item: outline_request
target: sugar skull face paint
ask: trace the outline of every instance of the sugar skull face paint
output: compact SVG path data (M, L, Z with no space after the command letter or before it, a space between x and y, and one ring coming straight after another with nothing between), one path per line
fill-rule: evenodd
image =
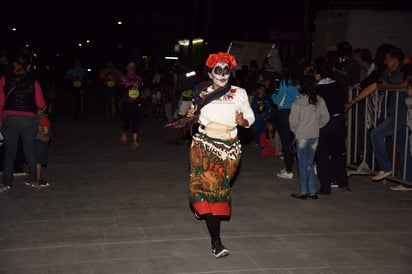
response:
M216 86L222 87L226 85L228 82L230 75L230 69L228 64L226 63L220 62L216 64L216 65L212 70L211 74L213 82Z

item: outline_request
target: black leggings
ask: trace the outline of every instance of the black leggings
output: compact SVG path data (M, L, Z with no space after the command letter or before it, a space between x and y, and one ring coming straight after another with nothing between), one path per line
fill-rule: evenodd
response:
M138 133L139 131L140 122L142 113L142 107L139 103L134 103L122 102L121 106L122 118L123 123L122 128L123 131L128 131L131 126L131 132L134 133Z
M206 223L211 239L212 246L215 242L222 240L220 238L220 216L215 216L209 213L210 214L206 214Z
M290 109L282 109L277 111L277 121L278 125L277 126L282 145L282 152L283 152L285 168L287 172L293 172L293 165L295 157L295 153L291 151L291 146L293 146L294 136L290 130L289 117L290 113Z

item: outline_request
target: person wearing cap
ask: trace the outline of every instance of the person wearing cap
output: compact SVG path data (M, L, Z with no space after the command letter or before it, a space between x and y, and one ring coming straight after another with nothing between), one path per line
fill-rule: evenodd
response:
M219 258L229 255L229 251L222 243L220 236L220 224L223 219L228 220L231 215L231 187L241 159L242 151L241 143L238 137L238 126L248 128L254 123L255 117L249 102L247 93L245 89L229 84L230 72L237 64L235 58L228 53L219 52L215 54L210 54L206 62L206 67L211 81L202 82L195 89L193 103L186 116L188 118L198 117L198 131L192 137L190 152L190 171L189 198L190 204L197 218L205 220L211 239L212 253L215 258Z

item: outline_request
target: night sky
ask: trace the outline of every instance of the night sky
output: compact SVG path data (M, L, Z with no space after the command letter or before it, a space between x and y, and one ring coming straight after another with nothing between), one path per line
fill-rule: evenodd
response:
M8 1L7 9L3 9L0 18L0 28L2 35L0 47L11 51L18 45L28 44L42 54L75 54L79 50L78 43L84 44L82 51L94 55L118 54L119 50L126 52L136 51L140 54L171 53L177 40L182 38L197 37L206 38L211 49L225 50L231 40L243 40L267 42L269 30L284 31L303 31L304 19L304 6L305 0L273 1L264 0L250 1L246 4L236 1L197 0L163 1L130 1L120 0L108 2L102 1L73 0L71 1ZM317 10L325 9L346 3L351 4L365 2L380 9L395 8L403 9L411 7L407 1L340 1L312 0L309 10L309 27L313 28L313 22ZM123 25L117 25L118 20L123 21ZM84 43L88 38L91 44ZM11 31L14 26L17 30Z
M173 36L174 40L192 35L198 37L208 33L210 38L218 37L220 39L256 39L261 40L265 38L270 27L285 30L298 30L302 27L303 9L303 0L297 1L299 5L292 5L290 1L274 5L269 9L265 1L254 1L254 5L243 5L236 1L212 1L192 0L184 0L167 2L153 1L129 1L119 0L106 4L102 1L49 1L43 4L34 1L21 5L15 0L11 5L19 6L11 8L19 10L18 13L4 13L5 17L1 16L1 28L10 40L50 48L57 46L69 47L87 39L101 41L105 43L121 40L126 41L137 41L140 48L153 47L161 38ZM277 14L290 14L287 21ZM122 27L115 23L119 20L123 21ZM16 33L11 31L11 27L17 27Z

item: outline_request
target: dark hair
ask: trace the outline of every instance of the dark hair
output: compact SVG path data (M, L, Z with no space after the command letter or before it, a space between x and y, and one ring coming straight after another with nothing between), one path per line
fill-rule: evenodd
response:
M392 49L396 47L395 46L390 44L381 44L377 49L375 53L374 62L377 68L378 67L383 67L384 65L385 57L388 52Z
M261 83L257 83L256 86L256 91L261 88L264 87L262 88L266 89L265 85Z
M362 50L362 55L363 61L365 61L369 63L370 65L373 61L372 54L370 50L366 48L365 48L363 49Z
M328 78L332 78L332 65L327 62L325 58L321 57L319 57L315 59L315 74L319 74L321 77L321 79Z
M321 59L318 60L317 63L327 63L333 68L335 68L339 70L343 70L343 64L341 63L341 59L339 54L338 51L327 51L326 54L326 60L324 61Z
M283 77L284 81L285 79L285 83L288 87L289 83L287 82L290 80L292 85L294 86L298 85L299 81L299 77L300 78L302 73L301 68L298 62L293 62L289 64L287 64L284 66Z
M398 60L401 65L403 61L405 57L405 56L403 52L400 48L394 47L396 48L393 48L387 53L391 59L396 59Z
M33 60L31 51L26 47L20 47L17 51L13 60L12 71L15 77L14 79L18 82L18 81L22 80L31 75L32 77L34 74L29 72L31 72L31 67Z
M30 65L31 65L33 60L32 59L33 57L31 52L30 49L24 46L19 48L14 59L14 62L19 63L25 69Z
M266 138L270 138L271 136L273 139L277 130L277 128L276 119L275 119L272 118L267 120L266 125L265 134ZM267 127L267 125L270 125L268 124L272 124L272 130L270 133Z
M311 61L307 60L303 60L300 64L301 70L301 74L304 75L304 73L305 69L310 68L311 68L311 72L310 73L313 77L313 69L314 67Z
M315 88L316 82L313 76L305 76L300 79L299 84L300 93L308 95L309 99L308 100L309 104L311 104L316 105L318 102L317 93Z
M337 43L336 47L338 52L341 57L351 57L353 48L352 49L352 45L348 42L346 41L342 41L338 43Z

